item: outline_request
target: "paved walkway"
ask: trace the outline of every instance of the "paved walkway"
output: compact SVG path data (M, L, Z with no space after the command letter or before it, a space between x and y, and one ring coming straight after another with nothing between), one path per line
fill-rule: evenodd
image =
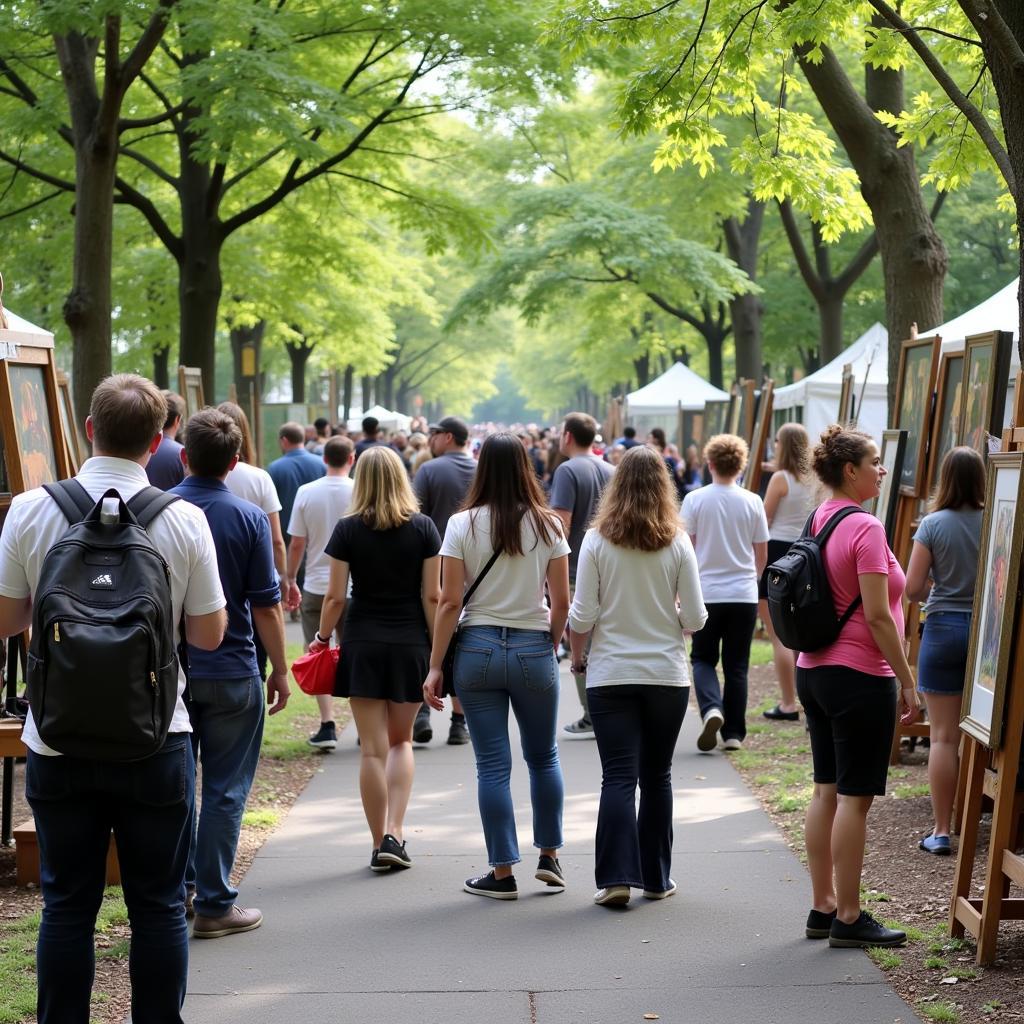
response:
M535 882L526 769L517 764L512 775L523 856L518 902L494 901L462 893L462 879L487 870L476 805L472 748L444 746L448 719L435 714L435 741L417 751L417 777L405 833L415 865L410 871L376 876L368 870L370 846L358 796L358 751L353 728L348 728L282 826L262 848L242 885L241 903L262 907L266 923L256 932L214 941L194 941L185 1020L192 1024L296 1024L308 1022L412 1021L418 1024L612 1024L644 1020L648 1013L673 1024L701 1024L913 1021L914 1012L889 989L883 976L860 951L839 951L802 937L810 895L806 873L722 754L702 757L695 749L697 715L691 706L675 757L676 825L674 869L680 893L661 903L636 896L626 909L593 906L593 841L601 769L593 740L568 739L560 745L566 786L564 867L568 889L557 894ZM563 672L561 722L578 712L572 680Z

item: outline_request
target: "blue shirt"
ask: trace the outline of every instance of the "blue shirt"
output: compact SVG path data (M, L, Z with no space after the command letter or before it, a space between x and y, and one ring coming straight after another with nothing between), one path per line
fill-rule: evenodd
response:
M189 476L172 491L204 511L213 536L220 578L226 601L228 622L223 642L217 650L210 652L189 645L189 676L198 679L240 679L258 675L258 669L250 607L272 607L281 600L280 588L273 560L273 553L268 516L259 507L234 495L223 482L214 478Z
M268 466L267 470L275 486L282 508L280 516L284 531L290 521L295 497L299 487L325 475L326 467L322 459L311 454L302 447L288 451Z
M183 446L175 440L164 436L157 449L151 456L145 468L150 484L166 491L181 483L185 476L185 470L180 456Z

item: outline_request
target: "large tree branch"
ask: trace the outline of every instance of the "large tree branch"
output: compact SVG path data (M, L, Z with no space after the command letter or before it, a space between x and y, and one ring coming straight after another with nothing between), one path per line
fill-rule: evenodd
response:
M119 132L157 126L168 121L175 122L177 115L186 109L184 104L180 104L175 107L166 109L163 113L157 114L144 118L121 118L118 123Z
M38 96L28 84L11 66L4 58L0 55L0 74L10 82L15 91L10 95L16 95L30 106L34 107L38 106Z
M179 180L168 172L155 161L148 157L127 146L122 146L118 149L120 154L134 160L146 168L158 178L176 190L179 185Z
M660 308L674 317L697 329L702 335L706 332L708 325L706 321L700 320L686 310L673 304L657 293L650 291L645 291L645 295Z
M163 38L170 16L171 10L179 0L160 0L159 4L142 34L121 67L120 82L123 95L134 81L141 74L142 70Z
M871 235L862 245L851 261L835 280L837 286L844 295L867 269L879 251L879 245L876 231L872 231Z
M176 260L182 260L184 253L182 241L173 231L151 199L133 187L121 177L116 177L115 182L117 190L114 197L114 203L128 205L138 210L144 217L160 240Z
M824 298L824 292L823 283L812 264L795 217L790 200L786 199L778 204L783 227L797 266L806 286L816 301L821 302Z
M63 189L58 189L34 201L24 205L14 210L0 214L0 221L12 218L40 206L61 195L67 194L67 190Z
M939 85L976 131L997 165L1011 193L1016 194L1015 175L1005 148L996 136L984 114L963 92L938 58L919 34L899 13L883 0L870 0L871 4L892 27L904 37L910 46L918 55ZM983 2L988 11L982 24L989 27L994 15L1001 22L991 4ZM970 9L976 6L968 0L961 0L961 5L970 18ZM1020 57L1020 66L1024 69L1024 54L1017 45L1016 49Z
M16 157L0 149L0 161L8 164L17 170L27 174L36 179L52 186L62 191L75 193L75 183L60 178L24 162L20 156Z

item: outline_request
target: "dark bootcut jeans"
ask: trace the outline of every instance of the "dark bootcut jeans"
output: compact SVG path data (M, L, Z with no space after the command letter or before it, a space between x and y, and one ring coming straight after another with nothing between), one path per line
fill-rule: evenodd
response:
M132 991L132 1019L138 1024L180 1024L188 970L188 938L184 908L184 877L189 845L189 823L194 795L194 764L187 734L170 734L160 752L140 762L120 763L28 754L26 793L34 814L40 854L44 905L37 948L37 1012L39 1024L88 1024L95 964L94 927L104 892L107 850L112 828L116 841L124 896L131 925L130 972Z
M669 889L673 830L672 758L688 701L689 687L632 684L591 687L588 697L603 774L596 837L596 863L595 878L598 888L625 885L661 893ZM637 786L640 790L639 812L636 805Z
M706 603L708 617L705 626L693 635L691 653L693 680L700 712L702 717L712 708L718 708L723 712L724 722L720 730L723 739L735 738L742 741L746 735L745 717L747 704L749 656L757 615L757 603ZM716 669L720 656L722 661L724 678L724 690L719 684Z

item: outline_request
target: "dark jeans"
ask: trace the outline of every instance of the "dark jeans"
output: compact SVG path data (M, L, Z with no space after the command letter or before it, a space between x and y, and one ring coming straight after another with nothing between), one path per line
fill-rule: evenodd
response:
M687 687L648 685L612 685L592 687L588 694L593 725L603 772L597 828L595 881L599 888L622 884L661 893L670 887L673 799L670 765L690 694ZM640 789L639 812L636 805L636 789Z
M712 708L720 708L725 718L720 731L723 739L734 738L744 740L746 733L745 717L747 702L749 656L757 615L757 603L710 603L705 605L708 616L705 626L693 635L691 654L694 685L701 716ZM716 668L721 655L724 678L724 693L719 684Z
M104 891L107 850L112 829L116 840L123 892L131 925L130 971L132 991L132 1019L138 1024L181 1024L180 1011L185 997L188 962L188 938L184 910L184 876L189 844L188 824L194 795L194 763L186 734L171 734L160 752L140 762L118 763L28 753L26 796L33 810L40 853L44 905L37 948L38 1024L88 1024L94 969L94 926Z

